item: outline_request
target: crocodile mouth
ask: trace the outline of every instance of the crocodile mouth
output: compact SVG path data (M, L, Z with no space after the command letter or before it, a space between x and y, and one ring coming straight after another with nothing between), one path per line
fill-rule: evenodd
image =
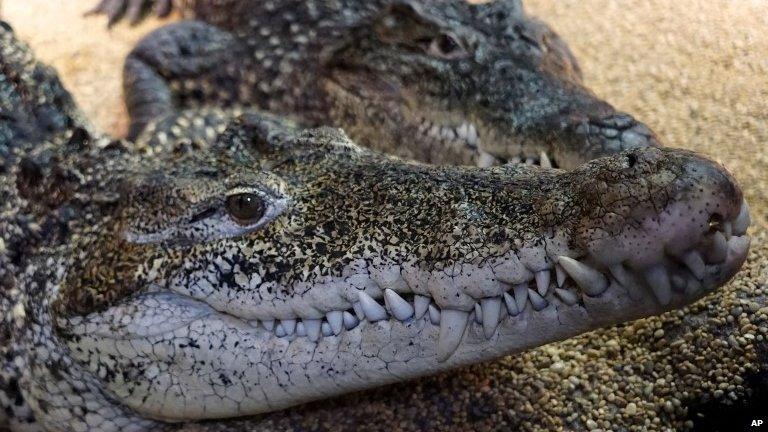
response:
M499 295L481 298L469 310L444 307L433 296L381 287L372 293L360 289L351 308L328 311L323 318L312 319L248 320L249 325L262 328L277 337L289 340L305 337L314 343L324 337L333 337L362 325L370 324L385 320L396 320L408 325L417 320L423 320L439 328L438 361L446 361L457 348L468 326L476 326L487 339L492 339L502 320L527 320L529 314L541 312L548 308L584 307L593 298L599 297L610 291L614 295L625 295L635 302L653 300L660 309L668 309L691 302L727 282L738 270L746 258L750 242L747 231L750 221L748 206L743 202L739 213L733 220L721 221L715 216L699 242L684 248L683 253L668 253L656 262L644 263L639 267L630 261L609 264L601 261L592 254L577 257L559 256L551 267L531 272L527 281L521 281L519 276L497 275L504 289Z
M448 162L470 161L478 167L498 166L508 163L524 163L528 165L537 165L547 168L557 167L553 155L539 144L539 140L527 140L523 137L517 139L504 128L498 129L473 121L460 110L442 109L440 100L430 102L422 95L411 94L399 84L386 80L363 68L354 69L355 74L340 67L330 73L326 82L327 90L335 96L337 104L345 105L346 113L355 112L351 117L367 117L370 111L361 108L373 105L381 105L379 116L394 116L392 121L382 123L406 132L408 139L415 133L424 147L430 142L434 152L456 155L457 161L449 158ZM358 121L370 134L382 126L381 119L367 119L363 122ZM484 141L503 143L494 147L505 149L503 156L487 150ZM354 130L354 126L346 125L345 129ZM394 113L400 111L399 117ZM344 119L350 116L342 115Z
M507 163L533 165L549 168L556 168L558 164L554 163L554 158L542 149L536 154L527 154L520 145L519 151L513 155L503 157L492 153L484 149L482 142L482 128L478 128L473 122L466 120L455 122L451 122L424 117L417 117L416 124L418 124L417 131L419 135L427 139L440 142L449 147L464 149L476 155L475 161L477 166L484 167L503 165ZM440 118L445 116L436 116L435 118Z
M728 281L738 270L746 258L750 242L747 231L750 221L748 206L744 201L737 215L730 220L723 220L715 213L705 231L692 245L675 245L675 250L653 260L609 262L601 258L599 253L588 253L578 256L558 255L536 270L506 272L504 263L495 267L493 273L499 288L494 292L485 291L486 296L471 293L472 302L459 305L446 300L449 293L409 277L410 272L400 266L373 273L352 275L355 286L368 288L350 290L345 293L347 307L333 309L312 317L289 316L262 318L245 317L235 312L216 310L201 302L203 309L240 321L243 325L289 342L299 339L315 342L382 321L395 320L409 326L419 321L438 328L437 357L440 362L447 361L459 346L465 333L481 334L488 340L495 338L498 327L531 320L533 315L551 310L578 309L589 313L590 303L606 295L623 297L630 303L647 310L645 314L656 313L689 303ZM68 327L79 333L78 326L86 323L74 316ZM512 253L499 261L517 260L516 255ZM93 328L83 327L84 333Z

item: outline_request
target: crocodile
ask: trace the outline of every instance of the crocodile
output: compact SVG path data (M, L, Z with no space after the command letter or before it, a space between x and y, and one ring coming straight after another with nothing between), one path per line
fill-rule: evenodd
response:
M151 128L154 138L135 142L110 139L93 131L51 69L41 66L5 23L0 28L0 150L4 156L0 179L2 248L0 278L1 420L14 430L174 430L201 419L194 429L218 428L234 418L273 411L309 401L406 380L499 357L606 326L681 307L726 283L744 263L749 245L749 211L736 181L720 164L691 152L646 145L607 155L567 170L522 164L482 167L428 165L359 147L340 128L306 128L295 121L250 109L218 115L226 129L204 145L190 138L154 145L163 136L193 137L200 128L194 123L158 122Z
M306 127L334 126L343 128L357 144L395 155L428 163L490 166L507 162L527 162L570 169L596 157L634 147L660 145L657 137L647 126L608 104L583 85L579 66L565 42L544 23L526 14L519 1L500 1L473 5L462 0L440 1L380 0L372 1L199 1L180 2L180 7L197 21L174 23L161 28L144 38L127 58L124 69L125 100L131 120L128 138L137 138L161 118L177 118L180 111L204 107L225 108L248 106L289 117ZM127 2L108 0L99 6L113 17ZM195 136L203 142L216 135L202 131ZM129 9L134 10L150 2L133 1ZM160 9L167 10L169 2L157 2Z

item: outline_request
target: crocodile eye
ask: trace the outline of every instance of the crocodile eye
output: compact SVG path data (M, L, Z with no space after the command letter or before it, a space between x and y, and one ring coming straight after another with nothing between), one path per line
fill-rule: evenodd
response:
M455 59L466 56L468 54L466 50L458 40L452 35L446 33L445 32L432 40L429 46L429 53L434 56L446 59Z
M230 215L239 223L246 225L262 218L266 210L265 204L259 195L251 193L240 193L231 195L226 198L226 208Z

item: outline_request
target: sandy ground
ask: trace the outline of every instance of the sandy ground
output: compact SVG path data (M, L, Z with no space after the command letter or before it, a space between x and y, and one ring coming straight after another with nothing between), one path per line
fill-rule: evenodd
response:
M728 167L742 184L753 215L752 233L757 237L749 263L721 299L707 300L710 309L738 307L743 296L764 300L768 270L766 235L768 208L768 31L768 2L760 0L681 0L677 1L535 0L525 2L529 11L551 24L568 42L581 63L588 86L617 107L635 115L656 130L668 146L689 148L709 155ZM137 27L122 24L107 32L104 18L81 16L96 0L4 0L2 14L34 49L41 59L55 67L88 116L103 130L118 136L127 128L119 81L122 60L133 44L143 35L165 22L152 19ZM603 331L599 337L619 337L635 340L641 350L644 330L657 335L659 329L675 319L647 320L631 328ZM666 409L673 399L653 393L633 396L630 388L623 399L636 401L639 409ZM487 367L491 370L506 364L524 383L526 361L535 364L554 347ZM609 375L613 367L599 342L592 348L598 353L594 365ZM579 423L595 429L612 424L601 421L603 403L591 418L582 417ZM675 370L677 365L650 350L644 355ZM739 363L739 354L719 347L720 355ZM734 340L751 333L747 324L739 329ZM557 410L557 400L535 409ZM571 354L557 351L567 365ZM337 418L348 413L341 402ZM627 362L638 360L626 351ZM577 399L559 403L582 403Z

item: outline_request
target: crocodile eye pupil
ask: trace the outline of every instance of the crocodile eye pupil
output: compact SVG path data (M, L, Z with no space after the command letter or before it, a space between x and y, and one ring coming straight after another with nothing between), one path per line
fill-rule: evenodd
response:
M227 197L226 202L226 206L228 211L237 221L247 223L260 219L265 214L265 207L261 197L255 194L246 193L232 195Z
M453 37L443 34L445 35L441 35L438 41L438 46L440 50L443 54L450 54L457 50L459 46L455 39Z

